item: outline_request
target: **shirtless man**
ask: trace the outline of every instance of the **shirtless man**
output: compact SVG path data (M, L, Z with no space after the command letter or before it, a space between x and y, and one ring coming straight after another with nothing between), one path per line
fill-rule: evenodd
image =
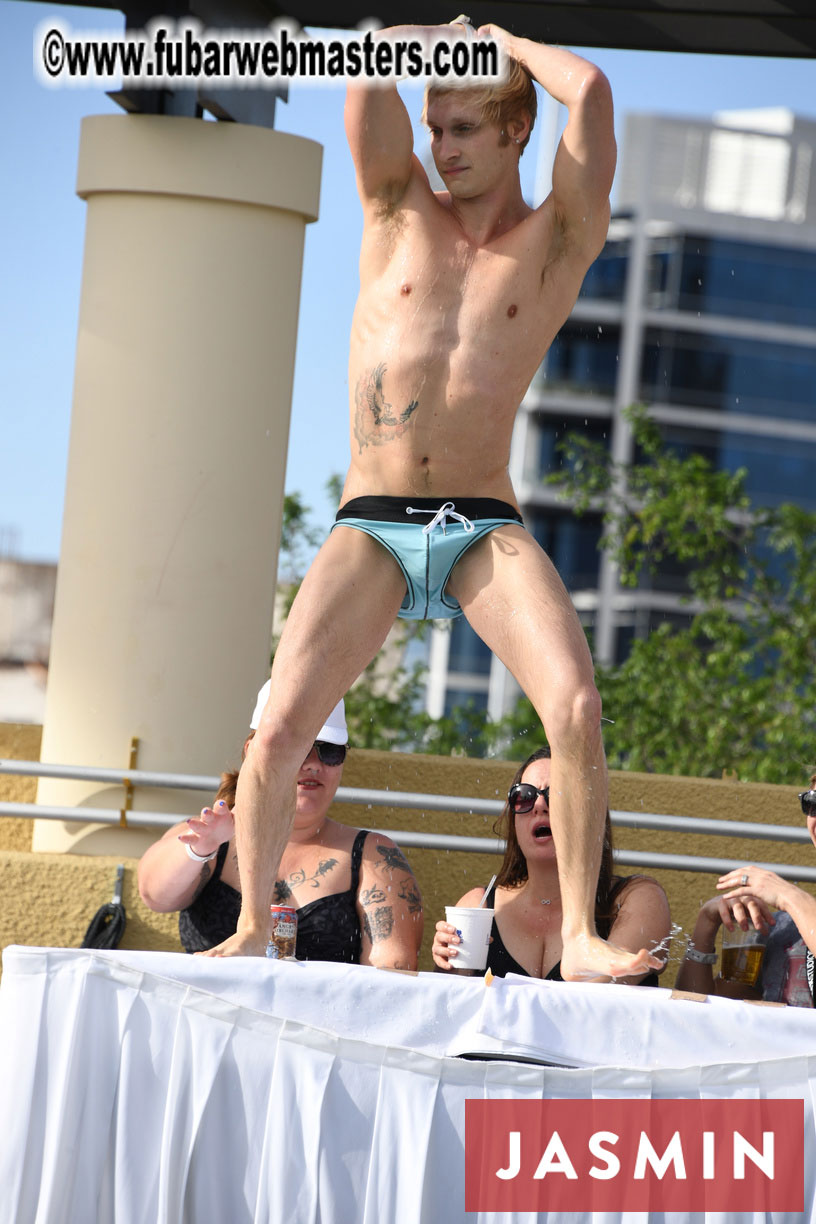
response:
M552 750L551 815L563 904L563 978L630 976L662 964L646 951L626 953L598 939L592 919L607 798L607 776L601 736L601 706L587 643L570 599L550 560L523 526L507 470L515 414L533 375L576 300L584 275L605 242L616 153L609 85L599 69L569 52L514 37L493 25L478 31L503 43L513 70L502 101L497 89L431 89L425 103L434 161L447 190L435 195L413 150L410 119L395 87L349 87L344 117L365 219L360 265L361 288L353 319L349 371L352 458L335 527L315 560L296 598L273 663L271 694L237 787L236 830L244 902L237 932L211 955L264 954L274 873L291 828L297 773L322 722L380 648L396 616L464 616L533 700ZM530 76L569 109L568 122L556 154L551 195L535 211L523 201L518 164L535 116L535 93ZM385 32L385 37L428 35L426 28L406 27ZM464 28L444 28L438 37L465 37Z

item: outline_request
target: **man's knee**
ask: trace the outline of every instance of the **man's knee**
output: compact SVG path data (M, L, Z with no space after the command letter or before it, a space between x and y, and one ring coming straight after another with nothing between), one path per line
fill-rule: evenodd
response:
M590 744L600 739L602 704L600 695L594 683L590 681L580 684L554 704L544 719L545 732L553 753L569 751Z
M254 763L262 769L269 764L297 758L298 764L308 755L312 740L307 729L301 726L296 716L289 718L281 717L279 711L264 711L252 741L250 749Z

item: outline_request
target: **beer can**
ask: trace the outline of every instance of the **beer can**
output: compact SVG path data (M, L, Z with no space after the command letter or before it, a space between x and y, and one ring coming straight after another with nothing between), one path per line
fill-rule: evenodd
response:
M294 958L296 945L298 917L296 908L271 905L270 910L270 937L267 947L266 957L274 959Z

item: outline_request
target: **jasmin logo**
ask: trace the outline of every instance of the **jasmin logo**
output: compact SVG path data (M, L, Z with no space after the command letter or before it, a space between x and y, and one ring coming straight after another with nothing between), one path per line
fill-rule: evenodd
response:
M804 1202L804 1104L802 1100L555 1099L542 1101L474 1100L466 1101L465 1154L465 1205L467 1211L802 1211Z

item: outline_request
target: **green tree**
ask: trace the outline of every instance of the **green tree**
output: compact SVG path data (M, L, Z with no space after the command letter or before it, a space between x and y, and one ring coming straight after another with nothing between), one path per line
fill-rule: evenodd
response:
M449 716L433 719L423 708L425 676L425 666L418 663L409 669L399 663L387 670L379 669L375 660L346 695L345 702L350 741L355 747L424 752L439 755L485 756L490 742L490 730L483 713L472 703L455 707Z
M285 494L282 509L281 539L279 548L277 582L279 587L284 588L283 606L285 617L289 612L311 556L321 543L324 534L310 521L311 508L305 504L301 495L296 492Z
M798 782L816 765L816 515L790 503L768 508L753 505L746 491L746 471L719 472L701 454L679 455L664 444L659 429L643 407L628 412L639 459L626 470L615 465L603 447L575 434L561 444L566 466L556 479L581 514L600 503L604 507L602 547L618 562L622 584L634 587L668 561L686 575L688 627L664 623L647 638L635 641L623 665L598 668L597 679L604 703L606 745L610 767L716 777L729 770L745 781ZM530 716L522 707L509 721L517 726Z

